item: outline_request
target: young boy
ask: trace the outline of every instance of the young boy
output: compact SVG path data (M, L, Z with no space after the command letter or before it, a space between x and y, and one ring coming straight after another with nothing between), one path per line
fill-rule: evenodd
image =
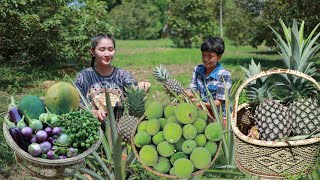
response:
M221 38L217 37L211 37L205 40L201 46L202 56L202 60L203 64L200 64L195 67L194 70L191 83L186 91L187 95L194 101L198 101L194 97L194 95L191 90L191 87L194 91L199 92L204 103L209 110L211 110L210 102L208 100L206 91L206 87L208 88L214 99L214 102L219 111L221 104L225 115L224 99L225 101L225 88L227 88L229 94L230 89L232 84L230 72L224 68L219 62L221 59L224 52L225 47L224 46L224 42ZM200 102L196 105L200 107Z

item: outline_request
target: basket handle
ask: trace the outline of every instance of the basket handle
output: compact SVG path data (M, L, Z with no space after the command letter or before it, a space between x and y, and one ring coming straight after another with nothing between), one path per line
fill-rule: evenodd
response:
M236 120L238 105L240 94L245 87L252 81L258 79L262 77L267 76L274 74L289 74L304 78L314 83L319 90L320 90L320 86L317 81L310 76L298 71L289 69L270 69L272 70L264 71L263 71L260 73L247 79L241 84L236 93L234 103L234 110L232 114L232 117L233 121L237 121Z

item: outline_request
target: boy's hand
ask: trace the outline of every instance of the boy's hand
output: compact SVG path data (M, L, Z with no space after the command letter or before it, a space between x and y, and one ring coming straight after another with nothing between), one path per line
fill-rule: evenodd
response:
M104 110L92 110L93 115L101 122L104 120L107 114Z
M150 82L146 82L142 81L138 83L138 88L141 89L145 90L145 92L148 92L151 85L151 83Z

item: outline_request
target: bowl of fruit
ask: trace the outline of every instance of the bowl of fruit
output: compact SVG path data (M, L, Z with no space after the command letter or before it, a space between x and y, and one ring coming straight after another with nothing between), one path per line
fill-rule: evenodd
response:
M223 134L222 126L211 117L206 111L197 108L194 104L184 103L164 105L159 102L151 102L146 108L144 116L140 118L132 133L131 139L131 143L134 153L138 160L143 166L147 170L158 176L172 179L192 177L201 174L212 165L218 156L221 149L221 141Z

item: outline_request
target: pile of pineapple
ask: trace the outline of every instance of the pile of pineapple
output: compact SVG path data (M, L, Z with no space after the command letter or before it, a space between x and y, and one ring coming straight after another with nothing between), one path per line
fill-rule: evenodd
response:
M250 82L245 91L247 97L251 103L246 108L242 109L242 115L237 121L237 125L242 133L251 137L262 140L271 141L291 140L302 138L319 136L320 132L320 122L319 89L315 84L303 78L288 74L282 74L277 77L264 77ZM296 20L293 23L293 28L287 28L281 20L285 34L291 35L286 37L284 41L276 31L272 29L278 39L277 43L280 47L280 55L282 56L285 68L301 72L312 77L316 75L316 69L313 61L316 53L315 49L311 48L316 39L311 39L312 35L311 33L307 39L303 39L303 23L301 24L299 32ZM262 72L260 63L256 64L252 59L249 69L241 68L245 71L247 79ZM283 92L280 97L278 92Z

